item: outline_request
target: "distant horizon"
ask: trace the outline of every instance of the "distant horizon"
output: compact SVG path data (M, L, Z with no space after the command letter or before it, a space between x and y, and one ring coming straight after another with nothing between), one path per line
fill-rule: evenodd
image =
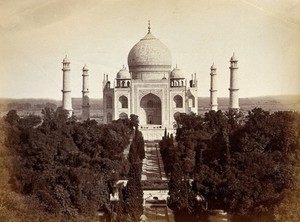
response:
M37 97L30 97L18 98L0 97L0 100L8 99L9 100L20 100L24 99L24 100L28 99L37 100L48 100L63 101L58 99L53 98ZM294 97L299 96L300 98L300 94L284 94L282 95L279 94L275 95L269 95L255 96L243 97L239 97L239 99L255 98L270 97L287 97L289 96ZM220 96L222 97L218 97L218 99L222 99L227 98L229 99L229 95L228 97L224 96ZM196 98L211 98L208 96L199 96ZM82 97L70 97L73 99L82 99ZM91 99L103 99L101 96L101 98L89 97Z

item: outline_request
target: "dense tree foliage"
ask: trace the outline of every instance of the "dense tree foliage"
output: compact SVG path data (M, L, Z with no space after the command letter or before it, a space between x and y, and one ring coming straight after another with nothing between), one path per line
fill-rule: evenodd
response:
M10 111L1 121L1 151L5 157L9 157L9 168L7 167L6 172L10 189L24 199L24 204L30 208L44 213L39 216L41 219L45 215L53 215L46 218L54 217L53 221L64 219L76 218L83 221L93 218L98 210L110 210L109 194L113 191L115 182L122 175L128 175L128 161L124 158L123 151L129 146L137 119L133 122L127 119L115 121L108 125L100 125L91 119L80 123L73 117L69 119L66 112L60 109L54 111L49 108L44 108L42 122L39 117L31 116L20 118L14 110ZM142 136L138 138L138 142L133 143L136 148L135 152L139 158L143 158ZM133 184L128 187L132 186L136 189L140 189L139 184L135 185L135 179ZM134 176L134 167L129 167ZM134 158L134 154L129 154Z
M170 192L169 206L173 209L179 211L195 212L197 204L193 201L198 194L207 202L210 209L222 209L248 219L249 221L268 212L268 219L273 222L276 218L285 218L279 213L287 203L280 205L295 186L295 175L299 159L300 137L300 114L295 112L280 112L270 113L259 108L250 111L247 116L232 112L211 111L202 116L182 114L176 117L177 130L175 139L166 134L160 143L161 151L166 170L170 178L169 186ZM273 214L275 207L277 213ZM189 181L191 185L187 187Z
M126 188L122 187L119 190L120 195L119 196L119 200L116 204L116 216L115 220L120 222L127 221L138 222L140 217L143 212L143 193L141 181L142 167L142 160L145 158L144 141L142 133L138 129L138 120L136 115L132 115L130 121L132 126L134 126L135 130L134 136L132 141L130 145L129 157L128 157L130 168L127 177L128 180Z

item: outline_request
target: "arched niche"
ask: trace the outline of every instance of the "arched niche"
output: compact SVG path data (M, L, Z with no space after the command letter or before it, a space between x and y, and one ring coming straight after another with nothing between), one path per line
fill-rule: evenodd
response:
M141 107L140 118L141 124L151 124L160 125L162 122L162 108L161 99L157 96L151 93L147 94L148 95L143 96L140 102L140 109Z
M122 95L123 96L119 97L119 107L122 108L128 108L128 98L126 96Z
M173 99L174 104L173 107L180 108L184 107L183 106L183 100L182 96L178 95L176 95Z
M128 117L129 116L125 113L123 112L119 114L119 119L127 119Z

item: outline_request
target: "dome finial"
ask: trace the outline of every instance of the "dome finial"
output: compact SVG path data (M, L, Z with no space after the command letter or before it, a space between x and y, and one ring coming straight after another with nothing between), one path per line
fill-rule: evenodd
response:
M148 20L148 33L151 33L151 29L150 20Z

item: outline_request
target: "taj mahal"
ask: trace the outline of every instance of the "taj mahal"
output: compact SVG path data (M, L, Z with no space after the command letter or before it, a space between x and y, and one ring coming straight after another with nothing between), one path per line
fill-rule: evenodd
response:
M105 124L110 123L114 120L128 118L132 114L139 116L139 122L140 128L146 140L152 140L161 139L166 128L168 132L173 133L174 117L180 113L198 113L197 77L196 73L192 74L190 79L186 79L185 75L179 67L172 68L172 57L168 48L157 38L151 32L151 27L149 21L147 34L135 44L129 52L127 60L128 64L128 70L125 66L117 73L114 81L110 81L107 74L104 74L103 83L103 121ZM229 100L229 109L239 110L237 60L234 54L230 60L230 77ZM70 82L70 63L67 57L63 61L63 84L62 95L63 93L62 108L72 113ZM89 119L89 100L88 77L88 69L86 65L82 69L83 73L82 96L82 120ZM210 74L211 78L210 87L210 104L211 110L218 111L217 94L217 75L214 63L210 68Z

